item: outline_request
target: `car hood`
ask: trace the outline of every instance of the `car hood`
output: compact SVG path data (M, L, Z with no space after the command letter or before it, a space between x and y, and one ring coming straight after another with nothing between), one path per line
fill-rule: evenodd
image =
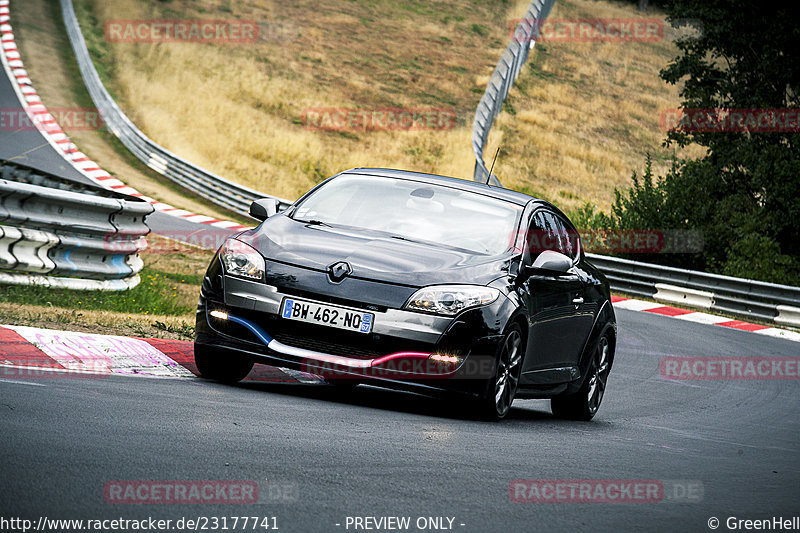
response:
M307 224L295 221L283 215L278 215L264 222L259 228L240 234L238 238L252 246L269 260L324 272L329 265L341 261L349 263L353 269L350 277L416 287L434 284L454 283L487 284L502 275L507 269L512 255L488 256L374 235L364 232Z

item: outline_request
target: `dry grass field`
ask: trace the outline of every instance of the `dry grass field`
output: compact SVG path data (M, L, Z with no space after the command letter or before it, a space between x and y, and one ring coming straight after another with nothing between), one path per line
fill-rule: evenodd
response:
M303 0L289 3L276 1L188 0L76 0L76 8L96 64L124 110L152 138L174 152L220 174L269 193L293 199L324 177L353 166L387 166L471 178L473 162L470 144L472 115L489 77L509 37L509 22L524 14L528 1L488 0L466 2L458 0L332 0L323 4ZM678 90L659 81L658 72L676 52L673 44L668 38L657 42L539 42L491 136L486 152L488 159L502 143L495 172L506 186L544 197L569 210L589 201L607 210L615 187L628 186L631 171L642 168L645 153L653 153L656 172L666 168L671 154L661 147L660 110L678 105ZM243 19L257 21L262 31L257 43L111 43L104 36L105 23L122 19ZM303 110L320 107L371 110L382 108L445 108L457 111L456 127L424 131L322 131L306 127ZM641 15L633 5L595 0L559 0L550 18L622 18L661 17L656 10Z

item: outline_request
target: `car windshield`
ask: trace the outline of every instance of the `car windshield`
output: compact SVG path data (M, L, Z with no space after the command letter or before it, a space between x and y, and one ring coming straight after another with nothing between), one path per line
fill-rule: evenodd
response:
M299 204L292 218L303 222L381 232L393 237L464 250L475 254L490 255L501 254L509 249L522 207L483 195L454 188L413 181L383 177L351 175L336 178L321 187Z

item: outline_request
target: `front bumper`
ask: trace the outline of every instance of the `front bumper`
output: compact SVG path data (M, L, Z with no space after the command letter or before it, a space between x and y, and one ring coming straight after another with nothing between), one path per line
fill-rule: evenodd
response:
M375 314L375 322L372 330L372 334L390 337L398 337L430 344L434 344L453 322L452 318L399 310L383 306L375 306L368 311ZM259 282L252 282L229 276L224 276L224 303L226 307L279 317L282 300L287 297L299 297L324 303L317 298L283 292L278 287ZM355 308L351 305L343 305L339 302L327 302L346 307ZM368 309L357 309L363 311Z
M508 300L503 298L488 306L469 310L453 318L387 308L368 308L375 316L372 332L368 335L338 331L327 327L299 324L280 318L280 307L284 297L298 297L281 291L278 287L224 276L224 290L215 292L206 284L198 307L196 343L210 347L224 357L226 352L245 356L256 362L301 370L333 380L352 379L362 382L379 381L405 382L431 388L475 393L494 372L495 359L504 323L498 317L507 312ZM303 294L303 299L315 299Z

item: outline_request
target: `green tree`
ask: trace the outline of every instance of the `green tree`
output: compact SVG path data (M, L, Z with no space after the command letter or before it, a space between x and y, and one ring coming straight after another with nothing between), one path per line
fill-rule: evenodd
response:
M713 109L725 113L735 110L794 109L794 123L784 123L783 131L760 131L752 126L740 131L683 127L669 133L665 143L681 146L695 143L706 148L706 155L700 159L677 162L670 172L654 181L647 168L644 180L638 180L634 172L633 187L617 195L611 217L620 228L690 228L703 230L705 245L702 255L652 258L692 268L701 268L726 274L797 285L800 272L800 132L796 115L800 108L800 28L797 24L799 9L790 2L731 0L670 0L666 5L669 22L678 23L689 20L700 32L677 41L679 55L661 71L661 78L672 84L681 84L682 110Z

